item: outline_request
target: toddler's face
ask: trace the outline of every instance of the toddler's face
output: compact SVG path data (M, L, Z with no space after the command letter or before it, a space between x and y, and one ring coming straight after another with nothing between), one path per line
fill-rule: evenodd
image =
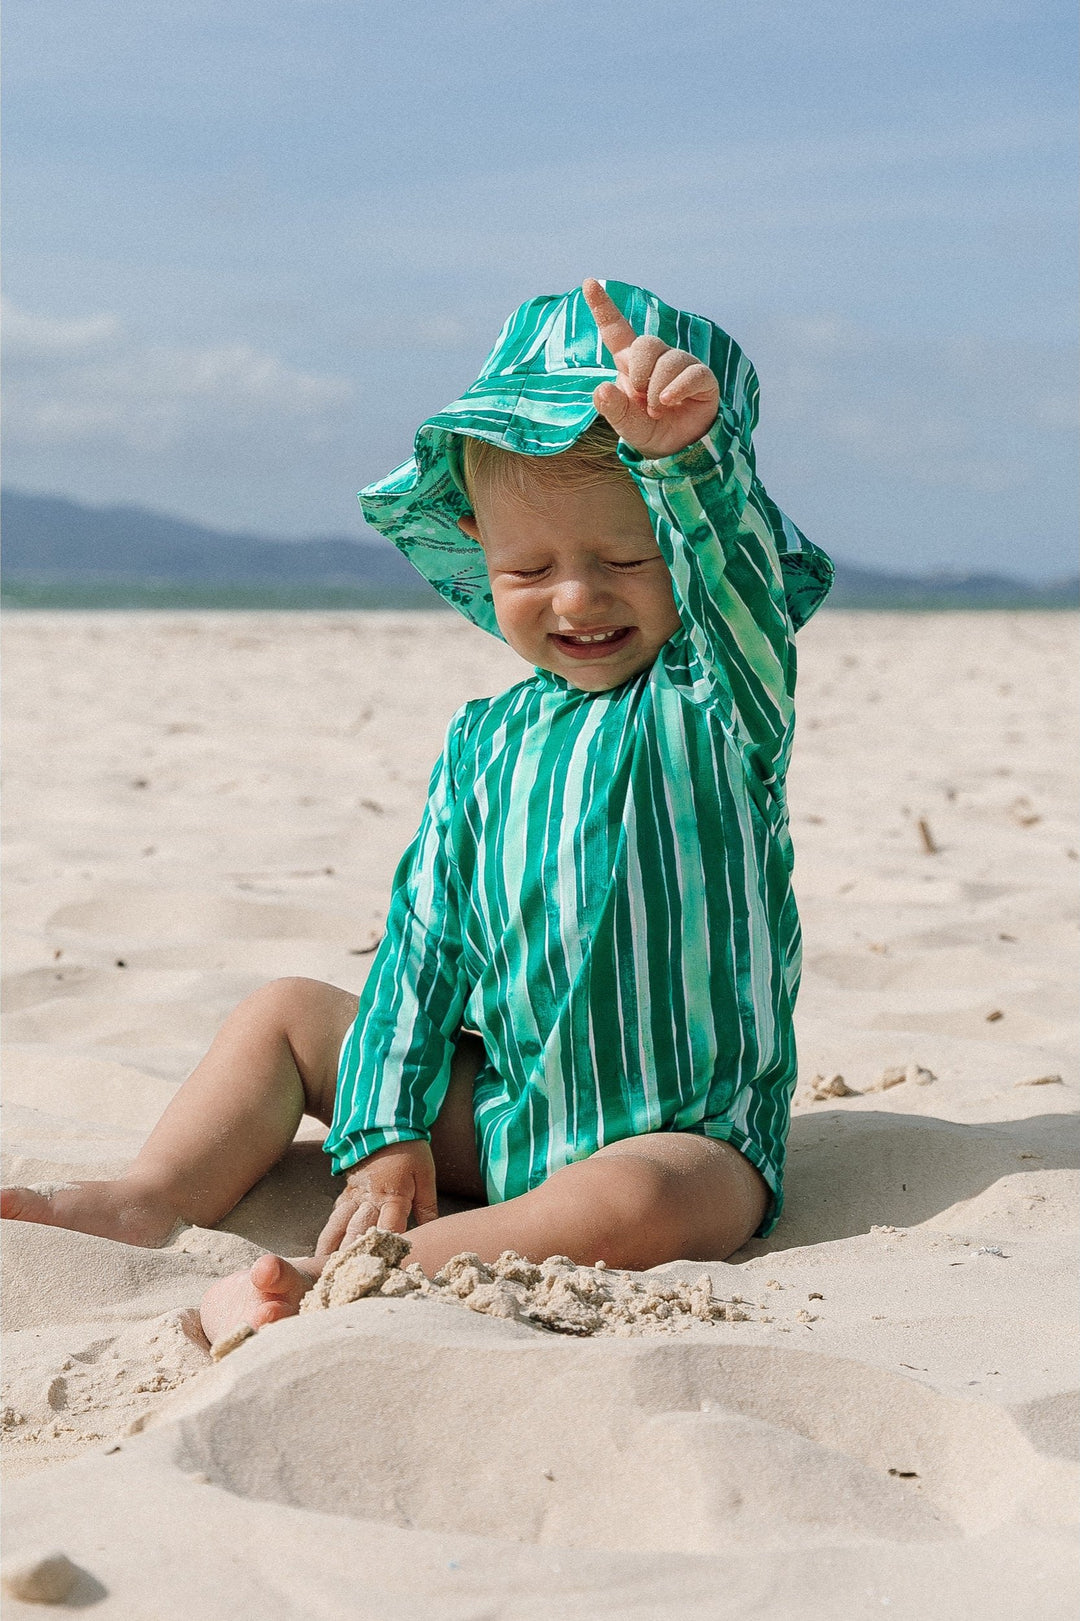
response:
M615 687L651 665L663 644L680 625L667 566L658 548L644 502L629 480L608 479L581 489L540 487L533 502L499 488L479 492L477 517L460 519L460 528L483 545L498 624L508 644L528 662L559 675L583 691L603 691Z

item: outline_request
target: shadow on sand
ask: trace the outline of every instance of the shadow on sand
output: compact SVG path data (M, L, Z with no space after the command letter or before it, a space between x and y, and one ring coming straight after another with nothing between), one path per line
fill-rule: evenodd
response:
M1080 1118L1069 1114L1050 1114L1003 1122L963 1124L926 1116L834 1110L793 1117L789 1142L784 1215L770 1238L746 1245L733 1260L841 1239L868 1232L873 1225L913 1226L930 1220L955 1205L974 1198L1003 1178L1027 1172L1080 1167Z
M1051 1114L998 1123L961 1124L927 1116L833 1109L793 1118L789 1143L785 1212L773 1235L745 1246L734 1260L868 1233L873 1225L916 1226L981 1193L1003 1178L1034 1171L1080 1167L1080 1118L1069 1114ZM295 1142L278 1165L241 1201L219 1227L286 1254L309 1254L344 1182L329 1175L329 1163L315 1140ZM468 1207L465 1201L441 1200L442 1213Z

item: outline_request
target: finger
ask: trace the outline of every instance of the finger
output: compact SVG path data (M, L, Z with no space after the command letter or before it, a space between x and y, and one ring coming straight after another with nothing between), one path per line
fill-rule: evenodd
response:
M598 409L619 436L631 444L635 444L655 428L644 407L635 397L625 393L615 385L600 385L592 397Z
M348 1244L363 1236L373 1226L378 1225L378 1206L369 1201L365 1201L353 1214L350 1219L340 1245L343 1249Z
M660 392L659 403L666 407L684 404L692 400L719 400L719 385L715 375L705 363L695 362L680 373Z
M694 357L683 351L669 348L657 358L648 379L647 390L647 408L650 416L656 417L662 410L660 396L683 371L695 364Z
M395 1194L383 1195L379 1205L377 1225L381 1229L397 1233L405 1233L412 1207L412 1197Z
M433 1163L430 1168L417 1173L412 1204L413 1214L418 1226L438 1218L439 1213Z
M637 335L634 329L618 309L606 291L595 278L586 278L582 285L583 296L596 322L603 343L615 359L633 343Z
M669 351L669 346L655 335L644 335L637 338L624 357L627 369L627 378L633 390L644 403L652 372L661 357Z
M629 397L613 384L603 383L594 390L593 403L617 433L631 420L633 413L633 406Z
M338 1202L319 1236L315 1249L315 1258L321 1259L335 1252L341 1245L347 1234L350 1223L355 1212L355 1204Z

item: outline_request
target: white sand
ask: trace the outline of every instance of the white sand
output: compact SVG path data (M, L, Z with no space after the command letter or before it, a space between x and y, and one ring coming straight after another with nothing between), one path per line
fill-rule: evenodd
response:
M1073 1043L1075 845L1071 683L1073 615L827 615L801 635L801 734L791 788L807 965L799 1014L802 1078L791 1138L788 1212L776 1233L725 1265L666 1269L688 1284L708 1270L717 1299L748 1301L746 1321L697 1322L676 1335L572 1339L428 1298L369 1299L277 1324L211 1365L189 1314L207 1280L269 1247L307 1248L335 1193L312 1130L218 1233L191 1230L157 1253L48 1229L6 1223L6 1555L13 1567L57 1551L79 1567L68 1599L107 1621L537 1618L1025 1618L1074 1615L1077 1075ZM301 972L358 989L380 931L391 870L414 827L445 722L459 702L517 679L517 658L449 615L23 615L7 619L6 1181L108 1174L126 1162L230 1005L271 976ZM813 1077L840 1073L851 1093L814 1100ZM936 1076L876 1089L885 1070L912 1065ZM43 1613L9 1596L4 1617Z

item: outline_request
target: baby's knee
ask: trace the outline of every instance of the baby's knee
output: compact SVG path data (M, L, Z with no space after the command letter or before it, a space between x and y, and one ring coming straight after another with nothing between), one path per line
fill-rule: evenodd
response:
M232 1017L234 1023L253 1034L276 1037L288 1043L299 1063L301 1054L309 1054L321 1064L331 1062L336 1071L337 1054L345 1034L356 1013L357 999L349 993L317 980L294 976L271 981L254 992L239 1005Z
M310 1017L330 988L318 981L297 976L290 976L270 981L244 999L237 1010L284 1028Z
M678 1179L668 1168L641 1154L613 1154L596 1156L559 1174L568 1177L565 1193L575 1195L568 1181L572 1172L589 1167L588 1187L581 1178L580 1197L589 1201L588 1217L583 1223L598 1256L611 1266L635 1270L645 1269L678 1258L684 1245L686 1222Z

